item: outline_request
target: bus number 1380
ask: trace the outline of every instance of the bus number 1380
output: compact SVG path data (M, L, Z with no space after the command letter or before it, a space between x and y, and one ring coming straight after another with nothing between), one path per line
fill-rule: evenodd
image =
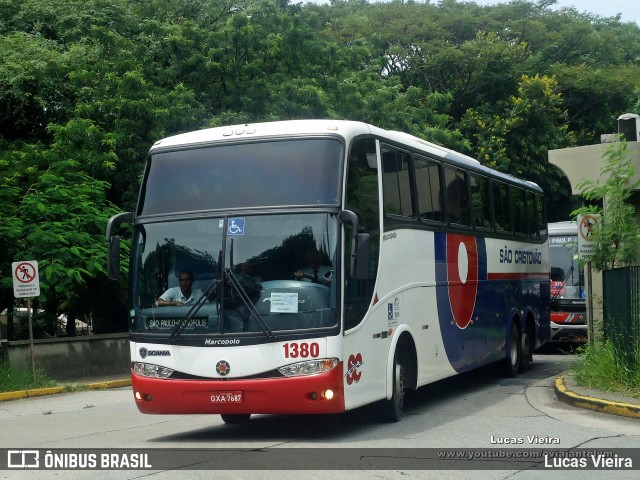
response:
M312 343L286 343L283 345L285 358L315 358L319 357L320 353L320 348L318 343L314 342Z

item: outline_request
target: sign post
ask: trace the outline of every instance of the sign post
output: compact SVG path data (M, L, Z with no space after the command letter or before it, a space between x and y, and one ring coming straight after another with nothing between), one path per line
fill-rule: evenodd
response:
M33 326L31 300L32 297L36 297L40 295L40 290L38 269L38 265L37 261L12 262L14 296L17 298L27 298L28 323L29 333L31 362L33 379L36 380L33 340Z
M594 228L600 224L601 219L600 215L592 214L578 216L577 220L578 224L578 254L580 260L586 260L587 290L588 288L587 303L587 307L586 311L587 315L588 340L590 347L594 345L595 334L594 330L593 311L592 278L592 274L591 257L594 245L593 238L593 234Z

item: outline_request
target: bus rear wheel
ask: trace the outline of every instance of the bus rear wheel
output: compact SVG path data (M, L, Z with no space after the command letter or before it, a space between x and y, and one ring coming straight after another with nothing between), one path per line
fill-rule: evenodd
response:
M392 374L392 399L384 400L382 406L382 415L384 420L388 422L398 422L401 418L404 408L405 386L405 370L398 358L397 352L395 353Z
M526 372L530 368L533 361L533 348L531 342L532 338L525 328L521 336L521 359L519 367L519 370L521 373Z
M247 422L250 418L251 414L221 414L221 417L224 423L229 424L239 424Z
M522 343L520 330L517 324L513 323L512 325L509 343L509 350L504 361L504 370L507 377L516 377L518 373L522 359Z

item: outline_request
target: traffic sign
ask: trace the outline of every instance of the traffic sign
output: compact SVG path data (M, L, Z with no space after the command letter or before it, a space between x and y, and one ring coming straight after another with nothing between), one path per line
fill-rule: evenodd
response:
M584 260L589 260L592 254L594 245L593 238L593 230L600 224L601 218L599 214L588 214L586 215L578 215L577 221L578 225L578 251L579 259Z
M40 291L38 267L38 261L21 261L21 262L12 262L13 282L14 295L16 298L35 297L40 296Z

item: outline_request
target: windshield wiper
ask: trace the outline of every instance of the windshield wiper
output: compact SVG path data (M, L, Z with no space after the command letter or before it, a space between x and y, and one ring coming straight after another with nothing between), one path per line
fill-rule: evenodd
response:
M275 336L257 310L250 297L238 278L233 272L234 260L234 241L232 238L230 242L229 258L230 268L225 268L223 275L226 280L240 298L252 317L254 318L265 335L271 340L275 340ZM224 301L222 304L222 310L224 313ZM223 297L225 294L223 291Z
M173 329L168 339L173 342L177 339L207 300L226 282L235 292L263 332L269 339L274 340L276 339L275 335L258 312L245 289L242 286L238 278L231 270L227 268L223 272L223 279L218 279L213 281L202 295L189 310L184 317L180 319ZM223 305L224 299L219 297L219 305Z
M223 264L223 255L221 249L218 256L218 279L213 281L202 295L189 310L183 318L179 320L173 329L169 338L172 342L176 340L207 300L217 291L217 299L219 310L218 314L221 320L221 325L224 325L225 300L226 296L225 288L227 284L233 289L244 305L250 314L256 321L263 333L271 340L276 340L275 335L258 312L249 295L240 282L238 278L233 272L231 268L222 268ZM234 243L232 239L230 250L230 263L233 268L233 249Z
M201 296L188 311L184 317L180 319L173 329L168 339L173 342L182 332L188 324L190 320L192 320L200 309L206 302L211 295L217 290L222 283L222 279L217 279L212 282Z

